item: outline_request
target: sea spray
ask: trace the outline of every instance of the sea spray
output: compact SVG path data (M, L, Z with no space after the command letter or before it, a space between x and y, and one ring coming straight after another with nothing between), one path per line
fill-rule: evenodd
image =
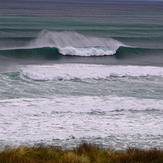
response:
M58 48L60 53L64 55L68 55L87 56L98 56L111 55L115 54L117 49L121 46L125 46L122 43L114 39L110 38L104 38L88 36L85 36L76 32L65 32L67 31L61 32L55 32L44 30L38 34L38 35L36 39L31 41L27 46L28 47L38 47L54 47Z

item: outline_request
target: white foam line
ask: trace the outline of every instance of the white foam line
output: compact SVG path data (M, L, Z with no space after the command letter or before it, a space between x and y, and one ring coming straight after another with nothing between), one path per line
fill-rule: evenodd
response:
M34 80L60 80L85 79L105 79L111 77L125 77L129 76L133 77L158 76L162 77L163 75L163 67L143 66L118 66L98 65L78 64L56 64L54 65L38 65L28 66L22 69L21 70L21 74L24 76Z
M163 107L163 100L149 99L143 99L128 97L123 97L107 96L103 97L93 96L84 96L80 97L72 96L68 97L56 96L55 97L47 98L39 98L35 99L25 98L16 99L4 100L0 100L1 114L9 115L16 114L21 114L23 111L23 114L42 114L43 112L50 113L69 112L80 113L103 112L118 111L127 110L125 111L132 110L163 110L162 105Z

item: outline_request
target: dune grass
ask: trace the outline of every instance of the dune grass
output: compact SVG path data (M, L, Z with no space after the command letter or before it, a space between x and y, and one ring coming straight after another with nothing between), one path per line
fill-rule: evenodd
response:
M26 146L21 146L14 148L7 148L0 152L0 163L163 163L163 151L155 148L153 149L146 150L134 148L130 148L126 150L122 151L114 151L110 149L104 149L95 145L85 142L83 142L78 146L72 149L64 149L60 147L49 146L45 146L43 145L30 147Z

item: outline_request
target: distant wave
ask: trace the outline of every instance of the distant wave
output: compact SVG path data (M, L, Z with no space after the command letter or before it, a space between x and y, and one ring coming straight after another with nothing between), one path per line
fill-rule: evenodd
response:
M113 56L118 59L124 59L143 56L158 55L163 54L163 49L152 49L146 48L132 47L126 46L120 42L116 40L112 39L94 37L86 36L79 34L75 32L52 32L44 30L38 34L37 38L33 40L24 47L17 48L1 49L0 51L0 55L2 56L18 58L25 59L29 58L36 59L51 59L49 60L58 59L59 57L68 56L92 57L95 56L97 57L108 56Z
M29 78L33 80L47 81L48 80L67 80L82 79L80 80L87 79L106 79L112 77L139 77L154 76L158 76L162 77L163 75L163 69L162 67L142 66L109 66L102 65L74 64L56 64L54 65L38 65L28 66L22 69L21 72L22 75Z

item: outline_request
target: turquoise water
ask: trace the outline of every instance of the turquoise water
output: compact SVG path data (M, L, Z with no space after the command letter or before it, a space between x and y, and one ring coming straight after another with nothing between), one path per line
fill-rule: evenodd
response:
M135 147L148 148L155 147L162 148L163 138L162 116L163 110L163 90L162 86L163 78L163 2L118 2L96 3L82 2L84 3L58 2L11 2L2 2L0 5L0 111L0 146L12 145L41 143L59 145L70 147L75 146L83 140L110 147L117 149L123 149L129 147Z

